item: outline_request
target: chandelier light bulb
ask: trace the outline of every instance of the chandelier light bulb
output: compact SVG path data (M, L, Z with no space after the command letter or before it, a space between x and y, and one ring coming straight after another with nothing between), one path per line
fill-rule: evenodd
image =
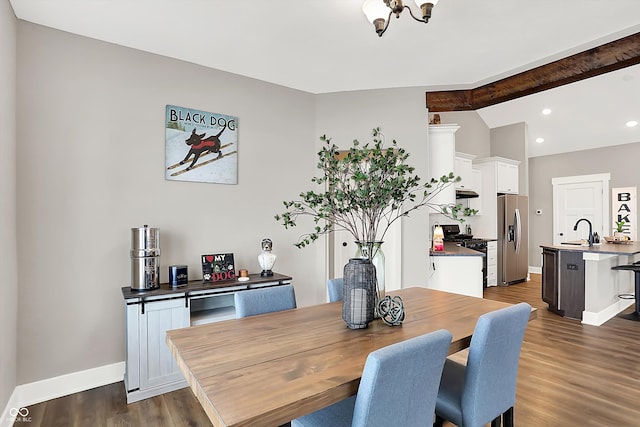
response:
M389 7L385 4L383 0L365 0L362 7L362 11L366 16L370 23L374 23L378 19L386 20L388 16L390 11Z
M418 17L409 6L403 4L403 0L365 0L362 6L362 10L369 21L374 25L376 33L381 37L388 28L391 15L395 14L398 19L401 13L406 9L412 18L419 22L427 23L431 17L432 10L439 0L413 0L422 13Z

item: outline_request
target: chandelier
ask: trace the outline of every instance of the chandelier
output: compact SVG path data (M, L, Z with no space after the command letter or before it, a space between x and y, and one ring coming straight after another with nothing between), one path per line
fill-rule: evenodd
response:
M437 4L439 0L414 0L416 4L420 9L422 18L416 17L410 7L403 4L403 0L365 0L362 8L363 12L367 17L370 22L374 25L376 33L381 37L389 26L389 22L393 13L398 19L403 9L407 9L412 18L417 21L427 23L431 17L432 8Z

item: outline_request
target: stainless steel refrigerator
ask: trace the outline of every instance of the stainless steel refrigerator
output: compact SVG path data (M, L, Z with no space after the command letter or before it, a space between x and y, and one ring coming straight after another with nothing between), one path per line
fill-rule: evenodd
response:
M525 281L528 273L528 197L519 195L498 195L497 224L498 245L497 262L497 277L498 285L504 286Z

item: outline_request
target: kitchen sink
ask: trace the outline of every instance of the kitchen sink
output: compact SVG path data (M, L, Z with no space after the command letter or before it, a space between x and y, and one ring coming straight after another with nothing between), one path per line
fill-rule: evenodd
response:
M564 245L573 245L580 246L584 243L581 241L570 241L566 242L562 242L559 244Z

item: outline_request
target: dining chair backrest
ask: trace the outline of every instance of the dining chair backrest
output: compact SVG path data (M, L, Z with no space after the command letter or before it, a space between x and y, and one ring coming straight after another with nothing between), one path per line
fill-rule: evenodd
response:
M393 426L412 427L423 426L431 424L425 420L433 420L437 393L444 364L452 338L451 332L444 330L439 330L431 333L416 337L375 350L368 355L363 370L358 390L356 395L291 421L291 427L386 427Z
M236 312L236 318L242 318L267 313L297 308L293 285L289 285L276 286L250 290L236 292L234 295L234 301Z
M512 306L482 315L478 320L471 340L465 373L464 387L461 399L463 422L464 426L483 425L515 405L517 374L522 343L531 312L531 306L526 303L520 303Z
M329 302L342 301L343 297L343 278L335 278L333 279L329 279L327 283L328 289L329 298Z
M366 361L355 402L352 427L425 426L425 420L433 420L438 389L443 368L452 337L450 331L440 330L384 347L369 354Z

